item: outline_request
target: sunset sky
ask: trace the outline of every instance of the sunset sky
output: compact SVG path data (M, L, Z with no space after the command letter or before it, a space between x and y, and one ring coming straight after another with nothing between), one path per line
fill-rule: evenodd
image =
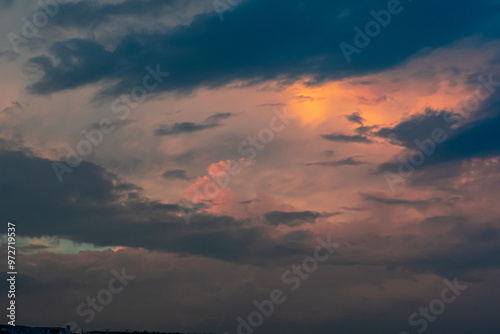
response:
M0 0L0 209L2 220L2 264L7 262L7 221L16 223L18 325L71 327L75 330L114 329L227 333L290 333L499 334L500 291L500 4L499 0L356 0L44 0L38 1ZM316 255L318 238L335 243L335 251L316 265L295 291L285 277L289 269ZM82 315L88 297L96 297L121 270L135 277L100 310ZM276 288L287 296L261 324L252 327L247 317L257 309L253 302L267 300ZM442 304L444 289L458 282L464 288L452 302ZM431 306L431 315L421 315L418 308ZM239 317L247 323L247 329L240 328ZM446 308L432 314L436 305Z

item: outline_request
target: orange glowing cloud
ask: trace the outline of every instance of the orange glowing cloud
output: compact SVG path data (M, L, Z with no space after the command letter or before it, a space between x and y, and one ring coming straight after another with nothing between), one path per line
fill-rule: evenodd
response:
M185 198L194 203L203 203L207 204L205 211L215 214L231 214L238 217L242 216L242 209L241 202L244 200L229 187L231 183L231 179L239 174L245 168L252 164L242 157L238 162L227 160L211 164L207 169L208 174L199 178L185 190Z

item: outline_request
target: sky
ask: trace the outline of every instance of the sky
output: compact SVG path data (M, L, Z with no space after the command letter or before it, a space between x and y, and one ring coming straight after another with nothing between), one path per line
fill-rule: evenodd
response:
M18 325L71 327L73 331L107 329L225 333L291 333L498 334L500 259L500 2L496 0L369 0L44 0L36 1L0 0L0 182L2 271L7 272L7 222L16 224L16 321ZM2 280L2 307L7 306L7 280Z

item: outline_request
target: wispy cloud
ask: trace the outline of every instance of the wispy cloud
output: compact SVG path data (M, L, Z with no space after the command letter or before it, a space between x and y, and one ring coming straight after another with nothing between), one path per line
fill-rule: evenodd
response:
M357 158L356 156L352 156L344 159L334 161L316 162L306 163L307 166L321 166L330 167L349 166L357 166L367 164L367 162L362 161L355 159Z
M344 143L360 143L369 144L373 143L371 140L364 136L360 135L347 135L338 133L335 133L331 134L327 134L321 135L322 138L330 141Z

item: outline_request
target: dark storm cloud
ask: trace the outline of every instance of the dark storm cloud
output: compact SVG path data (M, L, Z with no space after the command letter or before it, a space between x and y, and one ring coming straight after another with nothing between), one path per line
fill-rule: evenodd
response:
M311 249L305 245L288 245L285 241L270 235L268 230L254 227L245 227L243 223L231 217L195 213L190 216L190 224L186 224L180 212L181 206L177 204L160 203L142 197L140 188L132 184L120 182L114 175L91 163L83 162L64 183L58 182L52 167L52 161L13 151L0 151L0 163L2 170L0 177L0 199L5 207L4 218L22 225L22 236L27 237L57 237L104 247L117 245L184 254L193 254L206 257L213 257L228 261L239 261L257 263L303 254ZM298 218L309 219L308 215Z
M474 158L491 158L500 156L500 112L500 94L496 93L474 114L467 117L472 120L465 124L466 119L446 111L439 112L428 110L424 114L413 116L410 120L404 121L393 128L382 129L378 132L379 136L390 138L397 143L409 149L416 149L421 152L421 148L416 147L415 140L428 141L433 138L432 133L435 129L441 129L444 134L445 142L435 143L435 148L431 154L426 154L424 163L419 166L412 166L416 169L428 168L438 164L446 164L455 163ZM402 162L398 160L385 163L378 166L378 173L387 171L396 172ZM413 151L409 150L401 156L408 157ZM448 168L453 171L453 166Z
M41 80L33 85L30 90L39 94L47 94L53 92L80 87L80 86L96 82L110 75L112 71L119 71L111 67L113 62L113 55L108 53L103 46L92 41L80 39L73 39L68 41L54 43L50 48L50 52L55 55L57 54L60 61L59 65L54 66L49 58L42 56L31 58L30 63L43 69L45 73ZM78 66L73 65L76 59L79 64Z
M403 13L392 17L392 22L358 54L354 54L352 63L348 64L339 46L341 42L353 43L355 26L361 26L373 19L370 15L370 10L380 10L387 7L386 0L348 2L283 0L273 1L257 0L244 2L229 13L223 23L215 12L197 15L191 24L177 27L167 32L131 32L121 38L113 50L92 40L76 39L54 43L48 51L49 55L32 58L29 62L41 69L42 77L29 88L33 93L46 94L102 81L113 84L104 89L104 93L117 94L129 90L142 81L145 66L159 64L162 70L171 72L171 77L160 85L157 90L188 92L199 87L216 88L237 80L246 81L254 84L270 80L281 80L288 83L307 76L311 78L310 84L364 74L388 68L400 63L424 48L430 49L447 45L457 39L481 33L486 37L495 38L498 34L498 4L485 0L477 2L442 0L437 7L436 2L403 3ZM91 14L74 11L84 19L91 19ZM346 11L350 14L341 18L339 14ZM126 1L127 7L136 2ZM145 10L155 11L155 6ZM446 25L441 24L446 16Z
M362 143L369 144L373 143L371 140L364 136L358 135L348 135L337 133L333 133L335 134L329 134L321 135L322 138L331 141L343 143Z
M310 211L294 212L270 211L272 212L268 212L264 215L267 222L271 225L286 225L294 227L295 226L299 226L308 223L314 223L321 214L317 212Z
M456 134L452 133L449 139L438 147L439 150L436 153L435 161L443 162L456 160L460 160L474 158L488 158L500 155L500 131L498 131L500 124L500 103L495 103L490 110L493 114L489 117L469 123L458 129Z
M389 139L395 144L403 146L407 148L416 148L415 140L421 141L428 138L432 138L432 132L436 129L441 129L447 133L451 132L454 122L449 120L454 117L458 117L458 115L447 111L435 111L427 108L424 113L411 116L408 120L404 120L392 128L384 127L375 133L378 137Z
M352 156L354 157L350 157L343 159L335 161L317 162L310 163L306 163L307 166L321 166L329 167L350 166L357 166L367 164L366 162L355 159L358 157Z
M113 3L104 3L94 0L86 0L75 2L67 2L60 5L60 10L64 15L57 15L52 18L50 23L63 27L75 27L79 28L94 27L109 22L115 17L123 16L138 17L146 16L156 18L168 9L172 11L179 2L175 0L129 0Z
M186 170L178 169L174 170L170 170L165 172L162 176L163 178L170 179L176 179L187 180L191 179L187 176L187 174Z
M354 113L349 115L345 115L346 119L350 122L356 123L361 125L362 127L365 120L366 119L362 118L358 112L356 112Z

